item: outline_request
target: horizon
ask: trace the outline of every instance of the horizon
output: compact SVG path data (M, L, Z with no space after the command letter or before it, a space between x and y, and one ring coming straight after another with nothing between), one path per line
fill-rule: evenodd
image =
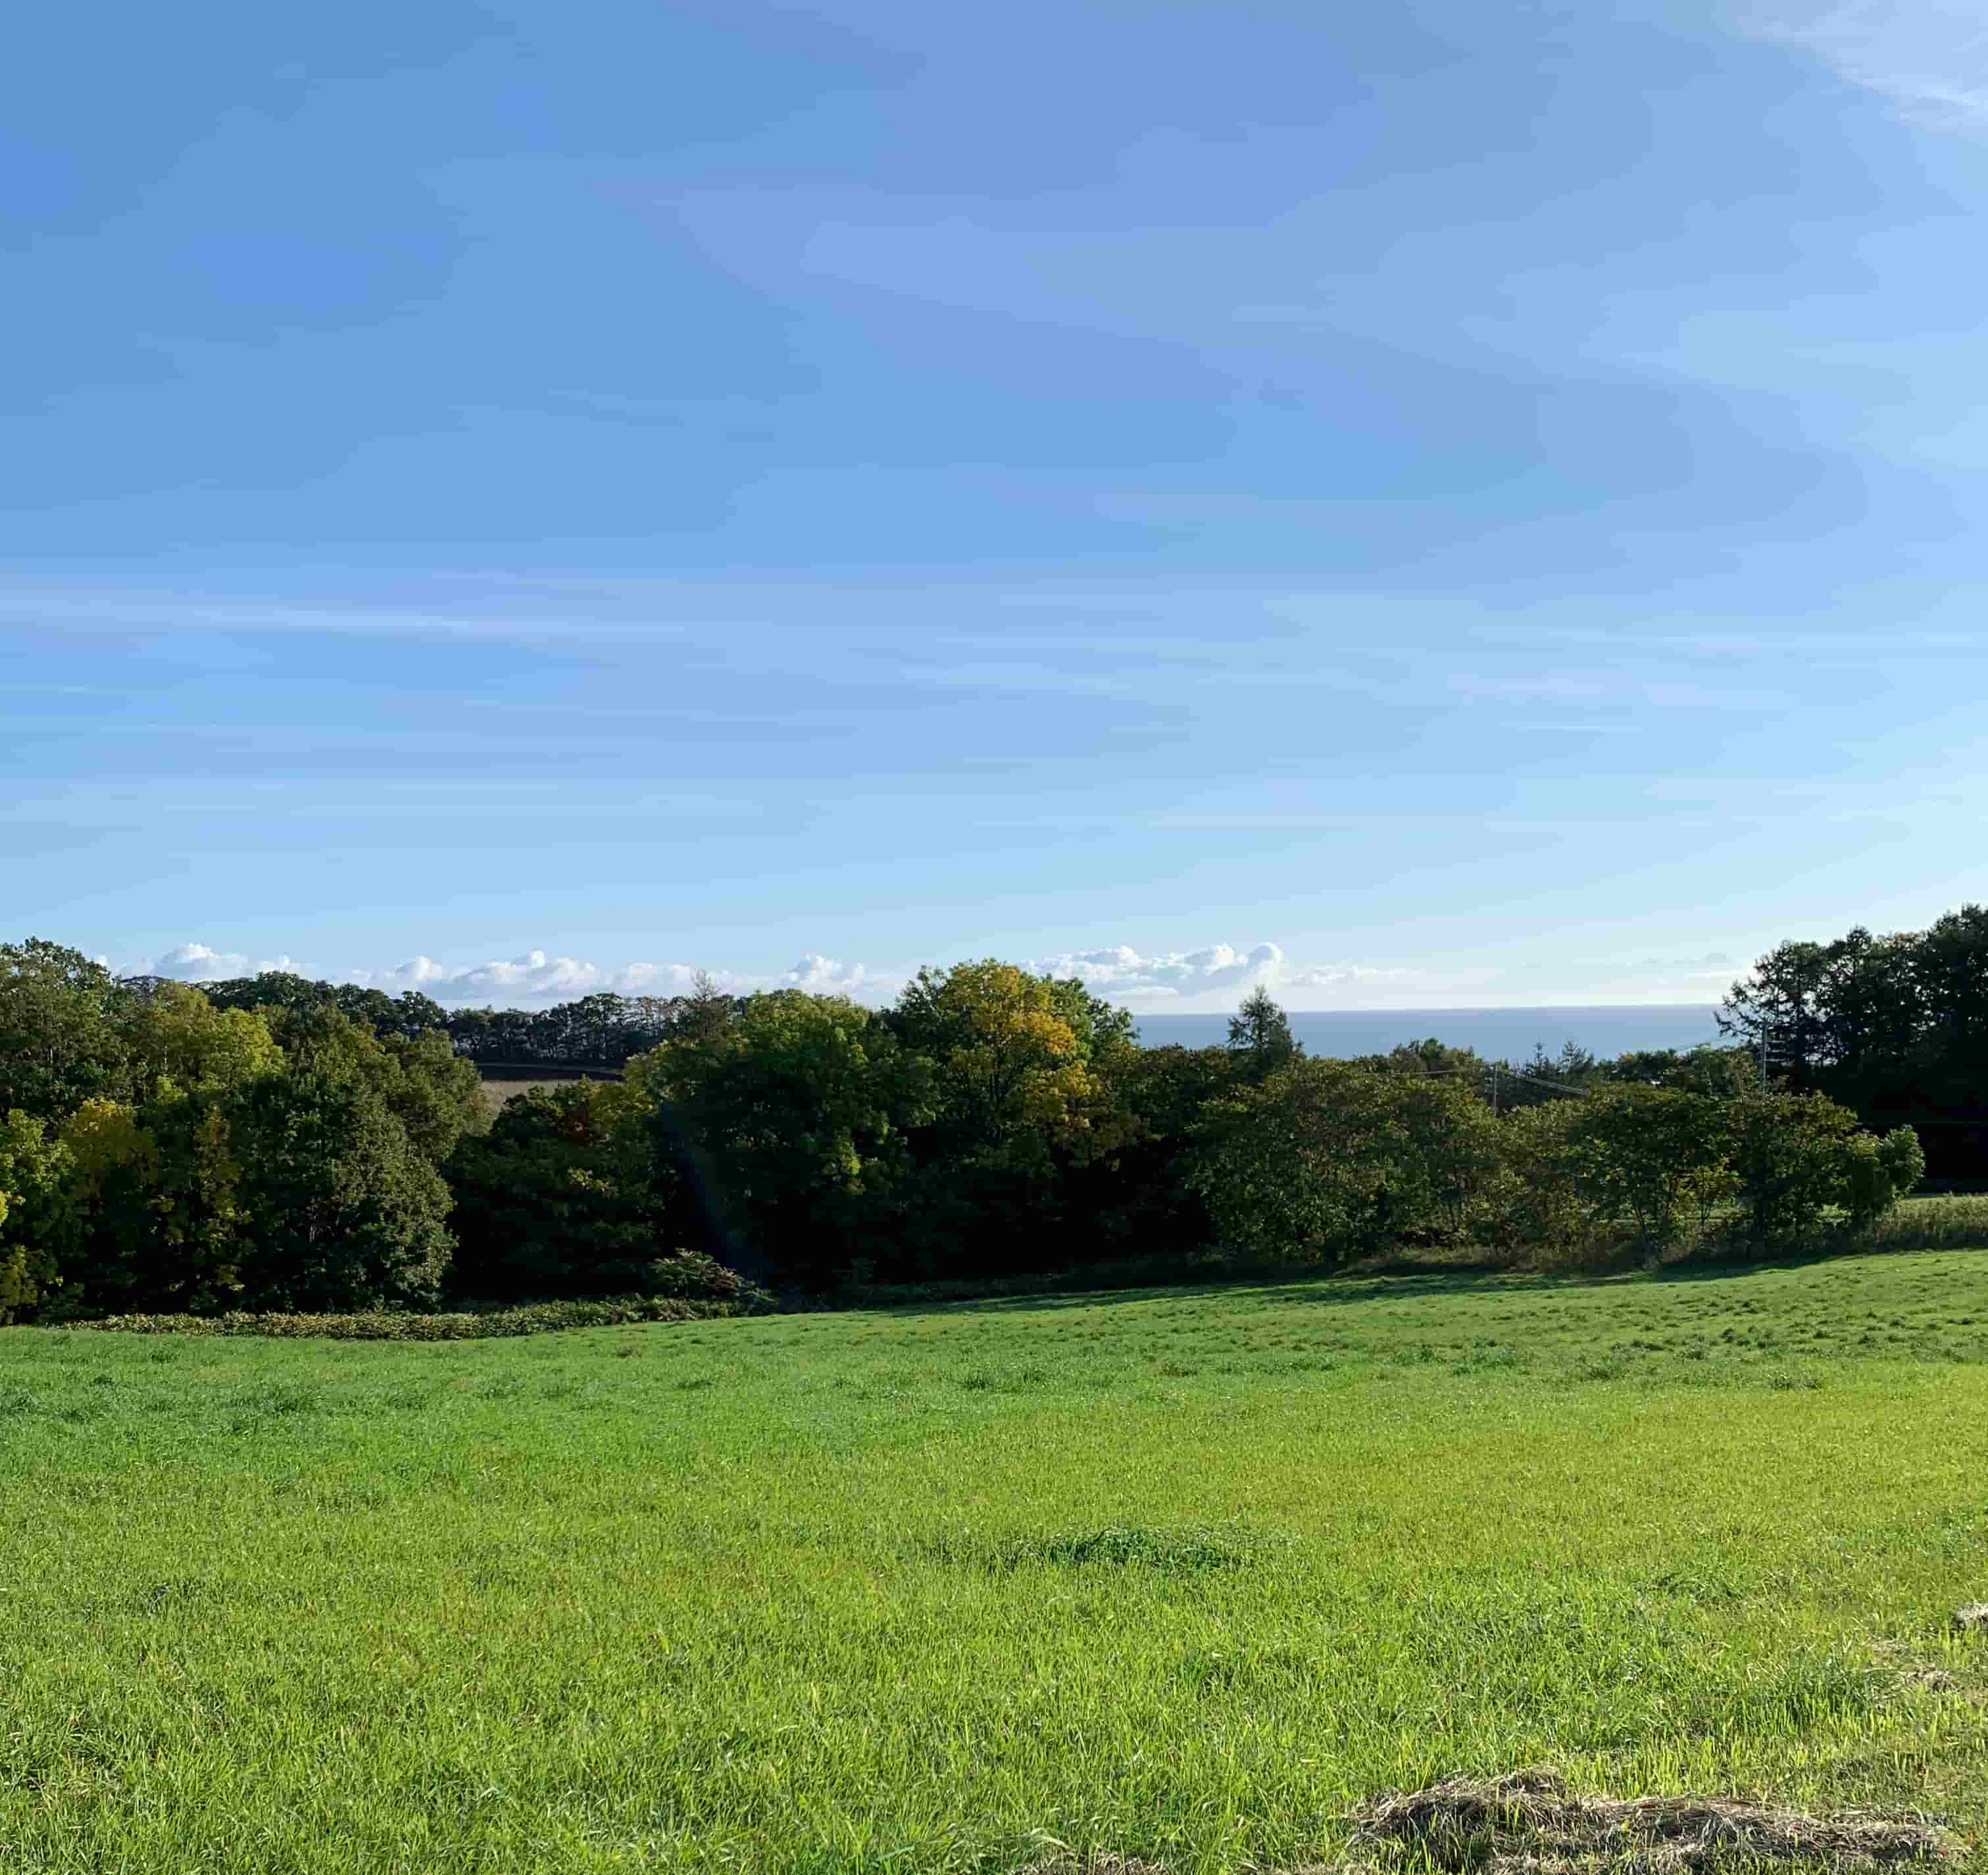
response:
M135 970L199 980L273 966L468 1001L788 984L882 997L921 962L1007 956L1148 1013L1219 1011L1253 986L1326 1008L1524 1007L1709 997L1783 939L1910 929L1977 896L1988 445L1982 289L1956 267L1988 198L1988 39L1939 0L1662 0L1628 16L1557 0L1436 0L1338 14L1273 1L975 14L857 0L815 18L769 0L647 10L600 0L546 18L504 0L447 0L413 14L364 0L333 15L245 14L208 36L135 14L111 63L90 17L46 8L23 26L24 90L4 128L16 236L0 261L18 339L1 371L13 446L0 466L0 660L12 782L0 833L19 923Z

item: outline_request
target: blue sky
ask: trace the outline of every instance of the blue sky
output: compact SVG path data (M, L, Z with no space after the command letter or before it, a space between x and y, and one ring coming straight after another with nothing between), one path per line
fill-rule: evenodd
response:
M1295 1008L1709 1000L1780 937L1909 926L1982 893L1987 342L1988 39L1973 0L1745 5L1506 0L830 5L372 5L331 8L40 9L18 29L0 121L1 212L0 694L7 774L0 851L13 929L191 977L275 963L482 1001L677 986L690 970L884 995L915 965L992 953L1084 974L1140 1008L1219 1008L1262 980Z

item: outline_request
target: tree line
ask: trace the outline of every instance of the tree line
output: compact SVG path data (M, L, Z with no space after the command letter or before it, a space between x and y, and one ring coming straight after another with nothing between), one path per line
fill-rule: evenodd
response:
M0 951L0 1320L235 1310L324 1311L685 1291L694 1273L724 1268L803 1292L877 1281L989 1281L1130 1260L1182 1269L1211 1254L1323 1268L1396 1245L1466 1244L1564 1256L1626 1245L1650 1254L1714 1238L1785 1250L1855 1232L1913 1186L1924 1164L1909 1126L1877 1135L1828 1093L1793 1083L1763 1091L1745 1044L1595 1061L1574 1051L1515 1070L1429 1039L1357 1061L1308 1058L1266 992L1246 1000L1221 1046L1140 1047L1128 1014L1067 981L989 959L923 972L885 1009L791 990L737 998L705 985L628 1019L623 999L583 999L536 1033L576 1060L621 1060L622 1078L534 1088L491 1115L455 1017L415 1000L276 973L203 990L160 980L120 980L72 949L33 939Z
M1945 1180L1979 1180L1988 1173L1988 908L1969 904L1940 917L1925 929L1876 936L1861 926L1831 941L1789 940L1768 953L1731 991L1721 1017L1723 1031L1751 1053L1765 1050L1775 1075L1787 1086L1821 1092L1851 1108L1872 1128L1912 1127L1922 1139L1932 1176Z
M255 976L215 981L201 986L202 992L216 1008L248 1010L299 1009L330 1006L384 1036L414 1037L434 1031L447 1036L454 1050L470 1061L488 1064L617 1068L669 1038L692 1010L706 1008L722 994L702 976L693 993L674 997L626 996L603 991L536 1011L483 1007L449 1010L418 990L392 995L374 987L320 982L289 973L272 971ZM126 981L146 988L163 980L127 978Z

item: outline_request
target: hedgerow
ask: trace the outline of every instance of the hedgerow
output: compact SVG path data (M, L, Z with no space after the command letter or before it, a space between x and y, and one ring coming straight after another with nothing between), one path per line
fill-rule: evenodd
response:
M543 1302L497 1309L422 1314L382 1309L327 1314L235 1311L218 1315L131 1314L70 1322L63 1325L74 1328L134 1333L253 1336L398 1342L464 1340L516 1336L594 1327L725 1318L769 1311L774 1305L765 1292L755 1290L733 1301L637 1296Z

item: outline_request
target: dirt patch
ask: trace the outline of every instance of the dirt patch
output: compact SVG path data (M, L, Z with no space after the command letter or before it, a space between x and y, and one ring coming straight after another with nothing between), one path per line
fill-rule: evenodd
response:
M1152 1569L1163 1573L1189 1574L1246 1567L1289 1548L1290 1539L1280 1531L1256 1530L1231 1521L1217 1525L1117 1526L1065 1534L987 1538L971 1531L942 1532L919 1542L908 1552L921 1560L1006 1573L1030 1566L1097 1567ZM1127 1875L1140 1875L1134 1864L1126 1863ZM1101 1875L1112 1875L1112 1870L1100 1863Z
M1082 1860L1040 1862L1028 1865L1016 1875L1169 1875L1161 1865L1132 1858L1104 1854Z
M1457 1775L1422 1791L1387 1792L1355 1812L1354 1852L1393 1851L1442 1870L1488 1870L1491 1875L1567 1875L1605 1870L1672 1875L1723 1867L1792 1867L1870 1870L1939 1863L1956 1852L1955 1839L1926 1819L1859 1811L1814 1816L1726 1798L1652 1797L1630 1800L1577 1796L1553 1773L1530 1770L1493 1779Z

